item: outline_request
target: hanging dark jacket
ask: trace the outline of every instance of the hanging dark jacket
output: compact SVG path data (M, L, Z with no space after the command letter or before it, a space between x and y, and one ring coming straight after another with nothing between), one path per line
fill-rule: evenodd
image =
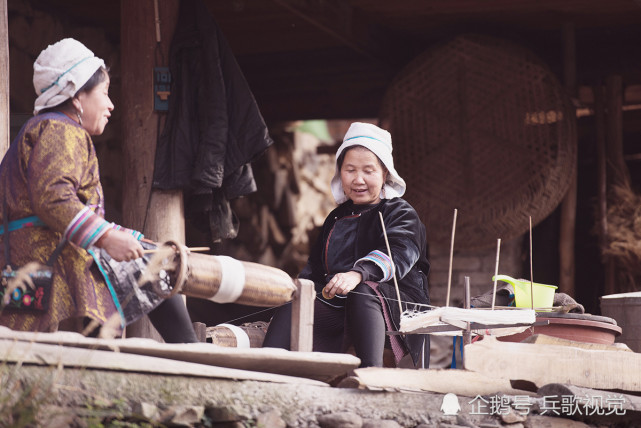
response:
M189 193L204 198L216 191L223 191L225 198L230 199L256 191L256 187L249 163L273 143L252 93L224 36L202 0L181 0L175 34L171 43L169 64L171 75L171 91L166 123L157 143L153 181L153 187L161 189L188 189ZM202 201L193 205L198 206L208 205Z

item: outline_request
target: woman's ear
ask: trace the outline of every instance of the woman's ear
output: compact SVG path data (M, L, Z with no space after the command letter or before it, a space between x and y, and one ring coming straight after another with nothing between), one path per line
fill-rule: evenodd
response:
M75 95L72 99L72 104L77 112L81 114L82 114L83 111L81 103L78 97L76 96Z

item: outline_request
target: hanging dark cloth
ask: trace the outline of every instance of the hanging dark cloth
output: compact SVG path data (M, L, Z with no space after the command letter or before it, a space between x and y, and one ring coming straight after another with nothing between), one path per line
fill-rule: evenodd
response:
M186 217L209 218L213 240L237 236L234 231L225 229L235 224L228 200L255 192L257 189L250 163L266 150L273 142L251 91L237 62L224 36L202 0L181 0L176 29L170 48L169 64L172 80L167 119L157 144L153 182L154 189L184 189ZM218 218L220 213L224 213L227 218Z

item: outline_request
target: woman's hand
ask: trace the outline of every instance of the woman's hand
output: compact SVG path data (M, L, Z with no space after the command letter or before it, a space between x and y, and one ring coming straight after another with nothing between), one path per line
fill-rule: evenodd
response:
M350 271L336 274L326 285L323 290L323 295L325 298L332 299L336 294L345 295L359 284L362 282L362 274L354 271Z
M143 248L136 238L134 238L131 234L121 231L112 229L108 231L97 241L96 246L105 250L115 261L129 261L143 256Z

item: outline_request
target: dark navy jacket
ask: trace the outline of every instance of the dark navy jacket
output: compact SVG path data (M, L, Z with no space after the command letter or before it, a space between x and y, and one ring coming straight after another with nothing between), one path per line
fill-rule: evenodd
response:
M360 213L355 235L354 255L344 254L341 258L350 259L348 263L352 264L375 249L388 254L380 218L378 212L382 214L393 260L396 270L396 277L399 287L403 309L412 308L410 303L429 304L428 282L427 277L430 267L427 256L426 230L417 213L409 203L401 198L384 199L375 206ZM322 299L320 292L327 282L327 276L335 272L329 272L326 263L325 247L338 219L352 216L354 209L353 201L349 200L336 208L327 216L318 239L311 250L307 264L298 277L309 279L315 283L318 297ZM396 291L393 280L379 284L378 288L384 296L397 331L400 323L400 315ZM419 335L406 335L403 340L416 362L423 338Z

